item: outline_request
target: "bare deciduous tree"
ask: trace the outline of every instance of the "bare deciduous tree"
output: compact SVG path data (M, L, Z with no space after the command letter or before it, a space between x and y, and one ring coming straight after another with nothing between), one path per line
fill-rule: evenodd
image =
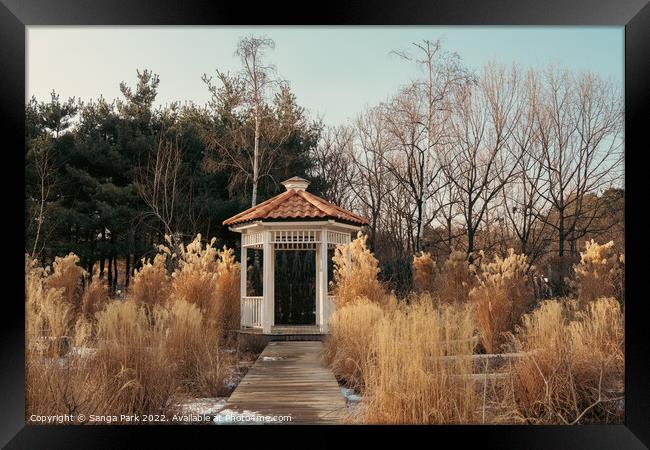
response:
M310 173L317 179L323 180L322 193L326 200L343 207L350 207L353 193L349 188L349 182L352 177L349 172L354 168L351 158L354 136L354 131L351 126L342 125L337 127L326 127L322 133L318 144L313 150L311 154L313 165Z
M622 138L623 110L620 92L610 83L590 73L575 76L551 66L545 73L544 94L537 107L537 132L541 148L541 162L543 166L543 178L548 187L539 194L551 204L551 212L540 216L556 232L560 262L564 259L567 242L575 248L576 241L583 236L593 220L598 216L600 204L599 200L586 201L588 195L600 192L620 176L618 172L622 162ZM565 264L561 264L560 273L566 270Z
M454 110L450 124L453 131L453 142L442 166L449 180L457 190L458 200L463 210L463 216L467 239L467 254L471 261L475 248L475 237L489 209L506 184L510 182L517 170L519 156L508 144L520 118L521 106L517 99L517 86L519 82L519 72L514 68L508 71L503 67L489 65L484 70L477 83L468 82L456 90Z
M136 171L136 185L140 197L150 210L146 215L153 215L163 226L166 233L172 235L175 231L175 222L179 220L179 199L182 194L181 169L182 159L178 139L169 140L161 133L155 150L148 155L147 163Z
M518 154L516 162L517 168L512 183L505 185L503 191L504 211L512 232L516 236L520 253L528 255L528 261L532 264L545 250L548 233L547 225L538 219L539 211L547 211L549 204L542 195L547 187L543 179L543 166L541 162L541 150L537 136L536 121L536 113L537 105L540 100L540 82L535 73L531 69L522 84L519 99L522 111L521 118L512 135L511 143L514 152Z
M241 59L242 69L239 74L231 75L217 70L217 77L222 87L215 85L210 77L204 75L203 80L212 94L211 107L220 109L218 128L219 132L208 135L206 139L209 148L217 150L216 158L207 161L217 168L230 167L233 171L230 188L234 190L242 185L251 185L251 205L256 206L258 199L258 189L262 177L269 177L277 156L278 150L285 139L294 131L292 127L263 128L265 121L273 115L268 100L273 97L273 87L279 88L280 96L290 94L287 85L275 76L275 67L265 62L266 52L275 48L275 43L271 38L252 36L243 37L239 42L235 54ZM243 117L252 117L252 123L248 123ZM242 109L248 110L251 114L240 114ZM249 142L252 134L252 146Z
M33 142L29 151L32 157L37 179L39 196L38 200L38 207L34 219L36 226L35 236L31 254L32 259L38 256L40 252L38 249L46 213L46 203L53 185L53 175L55 171L52 150L52 142L49 135L44 135Z
M350 188L370 218L369 235L370 247L375 248L380 217L383 212L385 198L392 185L385 160L390 145L385 118L379 108L370 108L358 116L355 123L355 127L357 136L356 145L351 157L353 164L353 171L347 172L353 176L349 181Z
M451 115L450 96L453 90L467 81L468 75L461 65L458 55L443 51L440 41L433 42L426 40L420 43L414 43L416 56L404 51L394 52L402 58L413 62L424 72L424 76L405 87L384 109L387 124L394 141L391 151L386 153L385 162L387 167L398 181L403 186L414 204L415 221L414 236L415 251L422 250L422 236L424 228L430 224L438 212L431 200L446 184L446 179L441 177L442 167L439 154L449 143L449 129L447 125Z

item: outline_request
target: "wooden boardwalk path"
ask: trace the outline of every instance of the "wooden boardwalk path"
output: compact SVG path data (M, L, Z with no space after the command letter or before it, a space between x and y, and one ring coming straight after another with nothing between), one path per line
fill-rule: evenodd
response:
M346 403L333 373L321 363L322 343L318 341L294 341L284 342L270 342L227 401L225 409L242 414L254 414L260 416L270 416L291 415L291 421L281 422L291 424L332 424L339 423L346 409Z

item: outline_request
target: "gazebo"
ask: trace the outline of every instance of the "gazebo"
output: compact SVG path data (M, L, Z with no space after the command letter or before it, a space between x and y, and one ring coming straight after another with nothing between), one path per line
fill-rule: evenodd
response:
M328 292L328 250L350 242L352 235L368 224L367 220L308 192L309 181L299 177L294 177L282 182L286 191L224 221L231 231L241 233L241 330L266 334L301 334L300 329L307 333L327 333L330 314L333 310L334 297ZM275 296L276 279L275 265L277 252L294 250L315 252L315 302L307 304L314 305L315 311L307 311L314 322L297 326L291 324L275 323L276 309L282 306L282 295ZM262 296L249 296L247 279L248 265L248 249L262 250Z

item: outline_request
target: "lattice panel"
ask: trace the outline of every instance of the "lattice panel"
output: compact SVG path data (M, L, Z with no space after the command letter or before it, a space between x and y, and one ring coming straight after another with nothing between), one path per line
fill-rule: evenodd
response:
M320 242L321 232L317 230L279 230L275 231L272 231L271 239L277 249L312 249L316 248L316 244Z
M350 234L342 232L335 231L331 231L327 230L327 240L328 248L334 248L339 245L343 245L350 242Z
M242 240L243 238L243 246L246 247L258 248L261 249L263 242L263 232L257 232L259 233L243 234Z

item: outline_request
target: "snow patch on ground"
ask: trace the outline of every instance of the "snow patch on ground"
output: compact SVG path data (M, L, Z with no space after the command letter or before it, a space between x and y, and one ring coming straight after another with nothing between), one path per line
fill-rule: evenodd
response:
M227 397L217 397L213 398L196 398L184 400L177 405L181 413L187 415L191 414L202 415L219 413L225 406L227 401Z
M343 387L340 387L341 392L344 397L345 397L346 401L346 402L350 407L350 403L357 403L361 401L362 399L363 398L352 389L347 388Z
M265 423L261 419L266 416L256 411L245 410L243 411L239 411L231 409L223 409L215 415L212 422L218 425L238 424Z
M70 353L77 356L84 357L92 357L97 352L97 348L85 347L72 347Z
M340 390L346 401L346 405L349 416L353 422L359 418L362 414L363 409L363 405L361 404L362 396L358 394L352 389L340 386Z

